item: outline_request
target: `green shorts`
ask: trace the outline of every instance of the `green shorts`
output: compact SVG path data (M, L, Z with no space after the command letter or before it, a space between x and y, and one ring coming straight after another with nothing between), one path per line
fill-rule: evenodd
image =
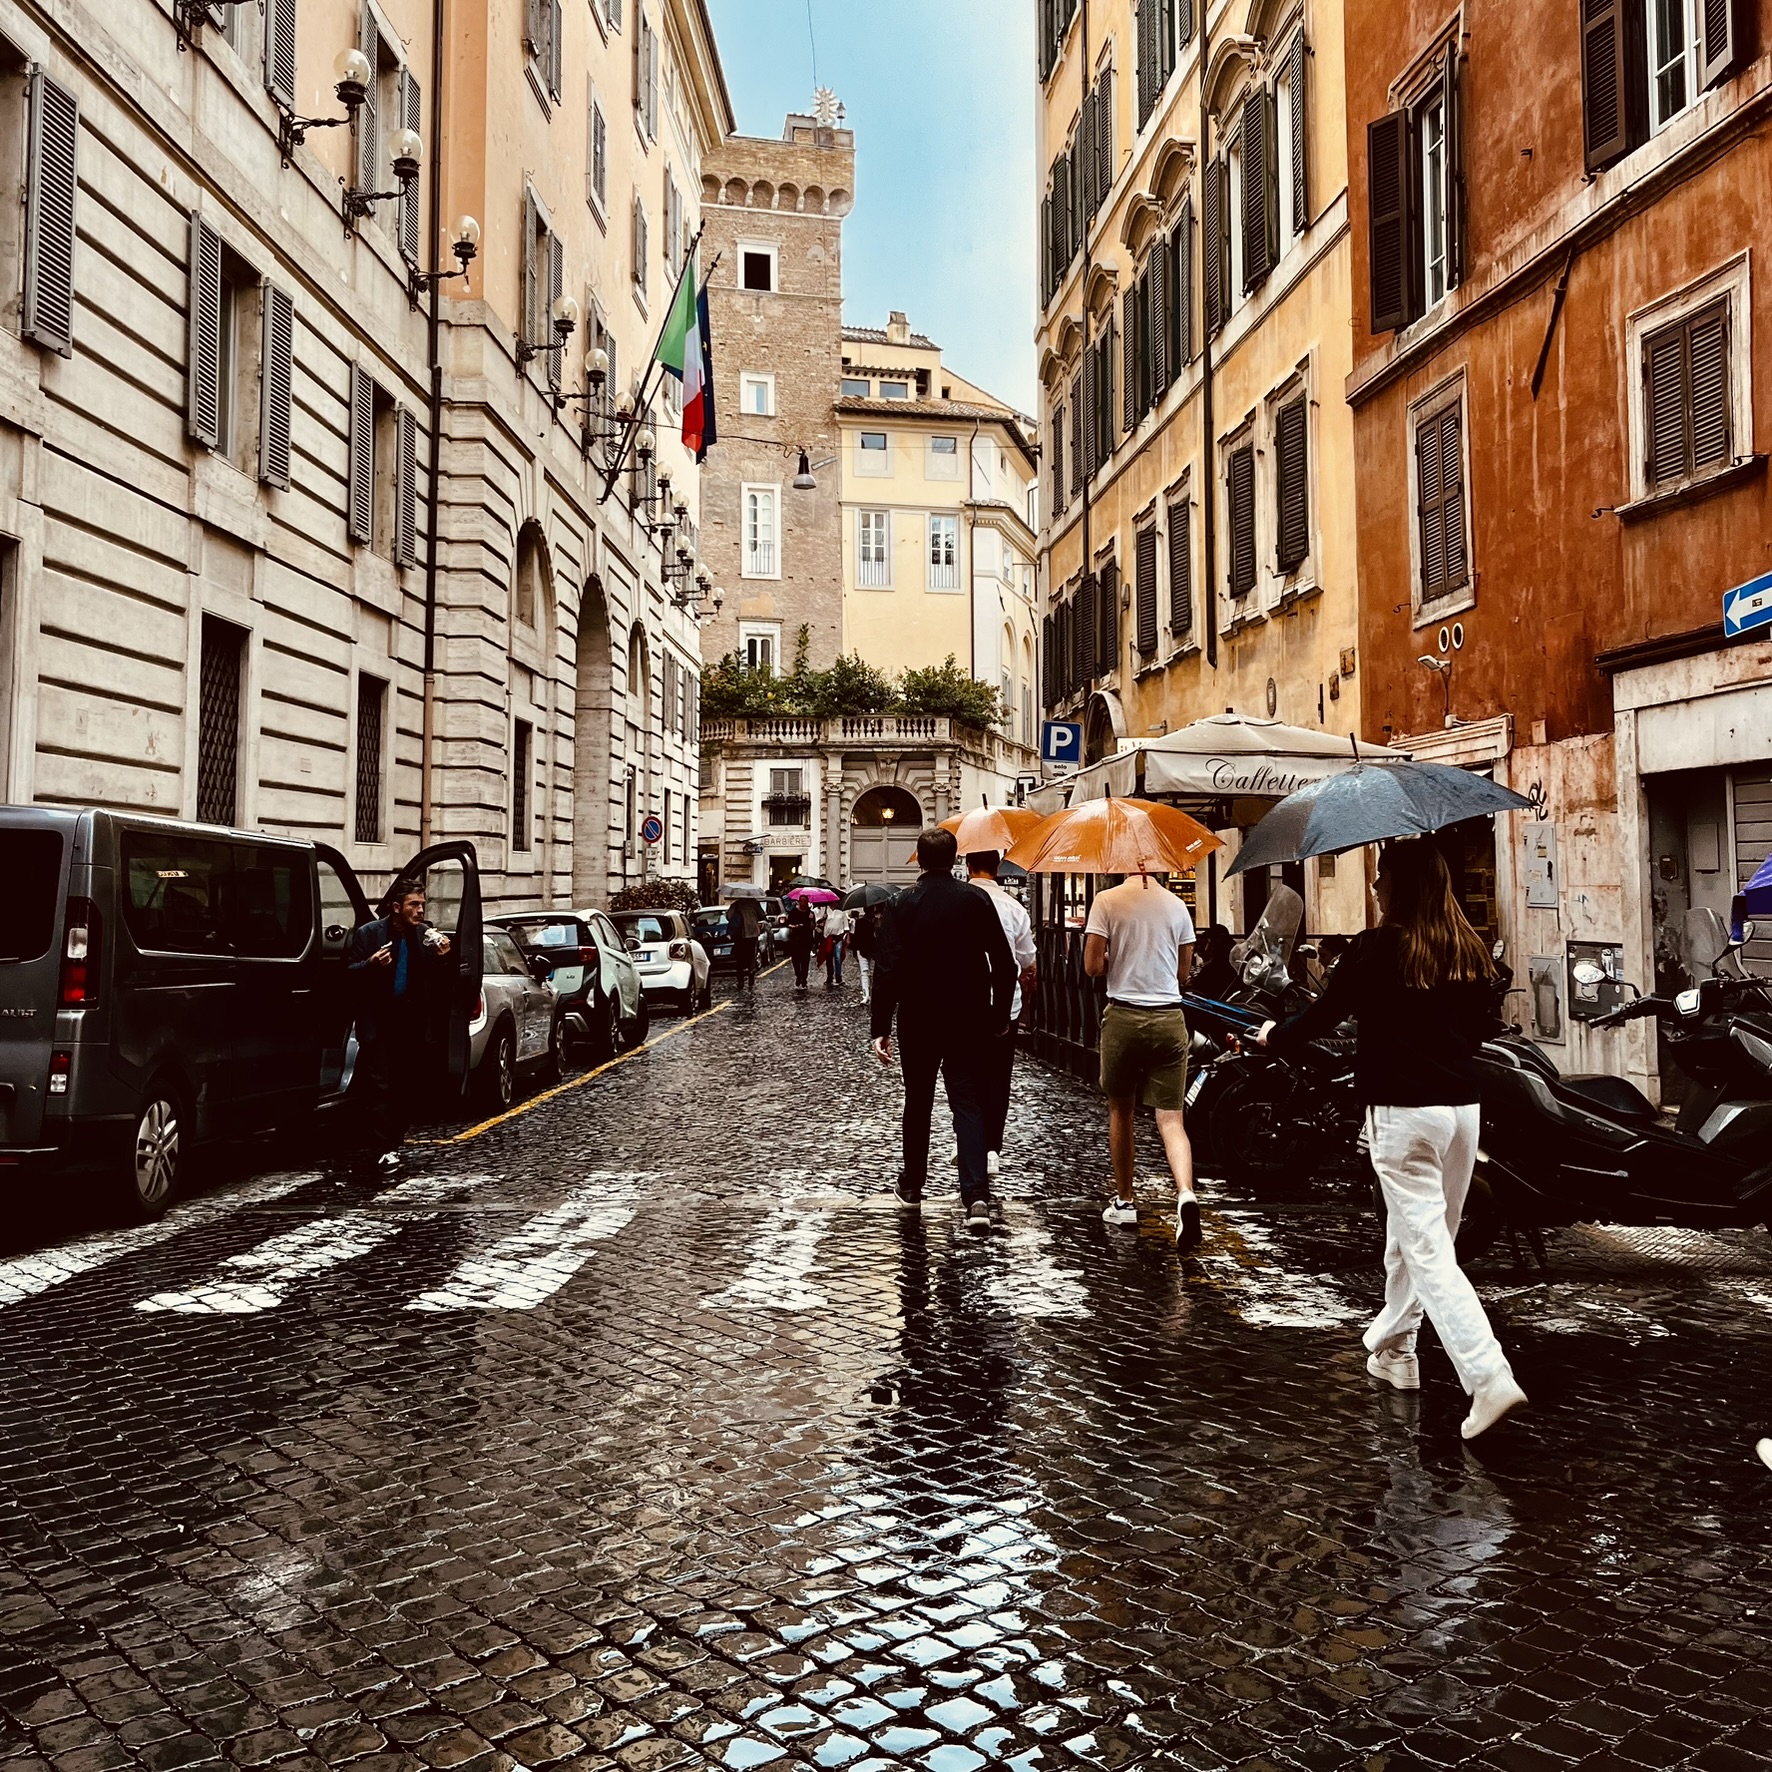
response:
M1100 1086L1109 1099L1138 1099L1151 1108L1180 1110L1184 1107L1189 1034L1181 1008L1145 1008L1110 1002L1103 1013L1100 1034Z

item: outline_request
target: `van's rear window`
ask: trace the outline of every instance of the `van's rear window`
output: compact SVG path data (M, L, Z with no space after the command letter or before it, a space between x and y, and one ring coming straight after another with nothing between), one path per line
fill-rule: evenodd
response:
M0 830L0 876L8 885L8 915L0 920L0 963L37 960L47 953L55 938L58 918L63 842L62 833L52 830Z

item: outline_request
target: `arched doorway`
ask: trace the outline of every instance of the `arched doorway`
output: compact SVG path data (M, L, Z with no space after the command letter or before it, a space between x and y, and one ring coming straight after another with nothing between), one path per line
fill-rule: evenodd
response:
M614 719L609 612L601 582L593 572L586 580L578 616L572 782L573 824L573 896L578 907L603 902L610 881L614 818L614 782L611 764Z
M895 784L879 784L865 790L858 798L851 813L851 881L875 881L895 886L914 884L918 873L915 856L915 841L924 819L924 811L913 793Z
M1095 694L1089 701L1085 715L1084 751L1086 764L1092 764L1118 752L1118 739L1124 728L1123 717L1117 717L1118 709L1105 695Z
M624 810L624 879L630 869L644 874L640 826L647 815L654 810L651 771L653 757L650 682L650 651L644 625L635 621L629 635L626 684L627 771Z

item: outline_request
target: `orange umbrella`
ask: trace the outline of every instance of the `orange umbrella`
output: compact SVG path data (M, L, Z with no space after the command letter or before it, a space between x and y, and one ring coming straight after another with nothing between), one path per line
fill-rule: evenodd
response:
M1043 815L1030 808L992 807L988 805L943 821L941 827L955 834L961 856L985 851L1006 852L1043 821Z
M1092 799L1049 816L1010 851L1005 859L1031 873L1120 874L1183 872L1192 870L1211 851L1222 846L1222 840L1190 816L1170 806L1134 798Z

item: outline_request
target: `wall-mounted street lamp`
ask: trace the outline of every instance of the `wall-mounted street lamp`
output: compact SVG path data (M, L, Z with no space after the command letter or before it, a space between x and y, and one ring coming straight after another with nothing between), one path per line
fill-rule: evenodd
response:
M459 277L466 281L469 276L468 267L477 256L481 235L480 225L473 216L463 215L457 219L452 233L451 249L459 268L453 271L410 272L409 295L413 308L418 307L424 289L434 289L442 283Z
M386 191L368 191L355 186L346 186L343 195L343 208L347 231L353 230L356 222L371 215L376 203L406 197L419 176L423 147L418 131L403 127L393 135L390 144L396 188ZM366 58L359 57L367 66Z
M243 4L256 4L256 0L174 0L173 17L181 51L192 45L204 25L223 30L227 22L224 14Z
M345 112L344 116L325 118L301 118L292 111L279 110L279 145L282 162L286 167L295 149L303 144L309 130L352 125L366 98L375 74L366 55L359 48L351 47L341 52L335 62L335 93Z
M540 356L562 351L578 323L580 310L576 300L568 295L561 295L551 304L550 317L555 337L553 343L539 344L521 339L516 346L519 363L526 363Z
M1418 664L1438 675L1444 692L1444 725L1448 730L1462 724L1453 714L1450 705L1450 691L1453 660L1423 654L1418 657Z

